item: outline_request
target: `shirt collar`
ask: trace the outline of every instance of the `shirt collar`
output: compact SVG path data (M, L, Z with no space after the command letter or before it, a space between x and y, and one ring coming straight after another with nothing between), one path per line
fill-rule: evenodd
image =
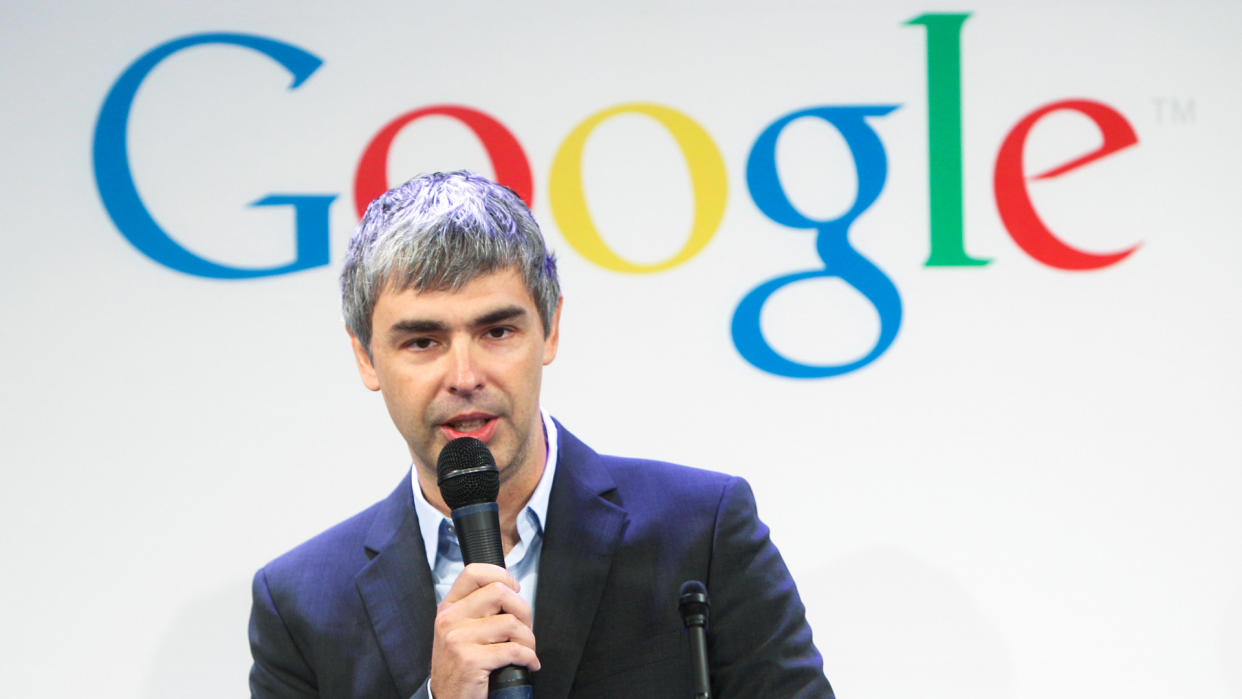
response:
M546 412L541 409L541 415L547 447L547 459L540 480L527 503L525 508L533 513L540 528L546 528L546 517L552 484L558 458L558 436L556 424ZM451 521L428 502L421 490L416 473L411 479L414 503L429 568L434 569L438 547L440 526L442 521Z

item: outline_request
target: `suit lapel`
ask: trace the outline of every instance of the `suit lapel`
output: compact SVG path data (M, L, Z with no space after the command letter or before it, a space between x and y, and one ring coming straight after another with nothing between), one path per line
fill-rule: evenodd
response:
M599 456L558 424L558 465L549 501L536 597L534 632L542 668L534 677L535 695L541 699L560 699L568 696L607 580L614 552L621 538L626 520L626 510L607 498L614 496L615 485L609 473L599 462Z
M432 637L436 607L433 583L412 500L411 480L408 474L381 508L366 537L365 544L370 561L356 577L355 584L369 617L379 645L400 697L408 697L416 691L426 677L430 666Z

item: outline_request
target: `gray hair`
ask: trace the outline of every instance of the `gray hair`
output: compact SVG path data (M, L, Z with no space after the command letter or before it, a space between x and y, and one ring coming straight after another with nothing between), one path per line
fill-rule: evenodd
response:
M373 309L383 290L457 290L482 275L512 267L521 274L539 312L545 334L549 333L560 293L555 259L546 247L539 228L526 204L510 189L466 171L422 175L384 193L369 204L350 241L341 280L343 314L349 331L370 351Z

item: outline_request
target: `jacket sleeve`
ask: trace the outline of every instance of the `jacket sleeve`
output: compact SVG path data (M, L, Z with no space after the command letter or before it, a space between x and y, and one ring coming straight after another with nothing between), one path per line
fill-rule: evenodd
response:
M264 569L254 576L252 588L253 601L249 625L249 638L253 662L249 678L252 699L295 699L314 698L319 696L313 672L295 643L276 607L269 590Z
M752 697L833 699L833 692L823 672L822 659L814 645L802 602L786 565L771 540L768 528L759 520L752 490L744 480L732 477L725 485L718 508L707 584L711 604L708 631L709 654L714 695L726 699Z

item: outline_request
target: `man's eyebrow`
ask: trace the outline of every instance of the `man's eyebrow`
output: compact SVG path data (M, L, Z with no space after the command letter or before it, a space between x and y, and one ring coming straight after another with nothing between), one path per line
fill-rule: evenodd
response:
M474 319L471 324L474 327L478 327L490 325L526 315L526 309L516 305L512 305L494 310Z
M438 321L428 320L407 319L396 322L389 329L389 334L392 338L403 334L441 332L447 329L446 325Z
M446 332L449 327L441 321L420 319L405 319L392 324L388 331L389 337L396 339L404 335L410 334ZM484 314L471 321L470 326L476 328L486 326L521 317L528 311L520 306L514 305L500 308Z

